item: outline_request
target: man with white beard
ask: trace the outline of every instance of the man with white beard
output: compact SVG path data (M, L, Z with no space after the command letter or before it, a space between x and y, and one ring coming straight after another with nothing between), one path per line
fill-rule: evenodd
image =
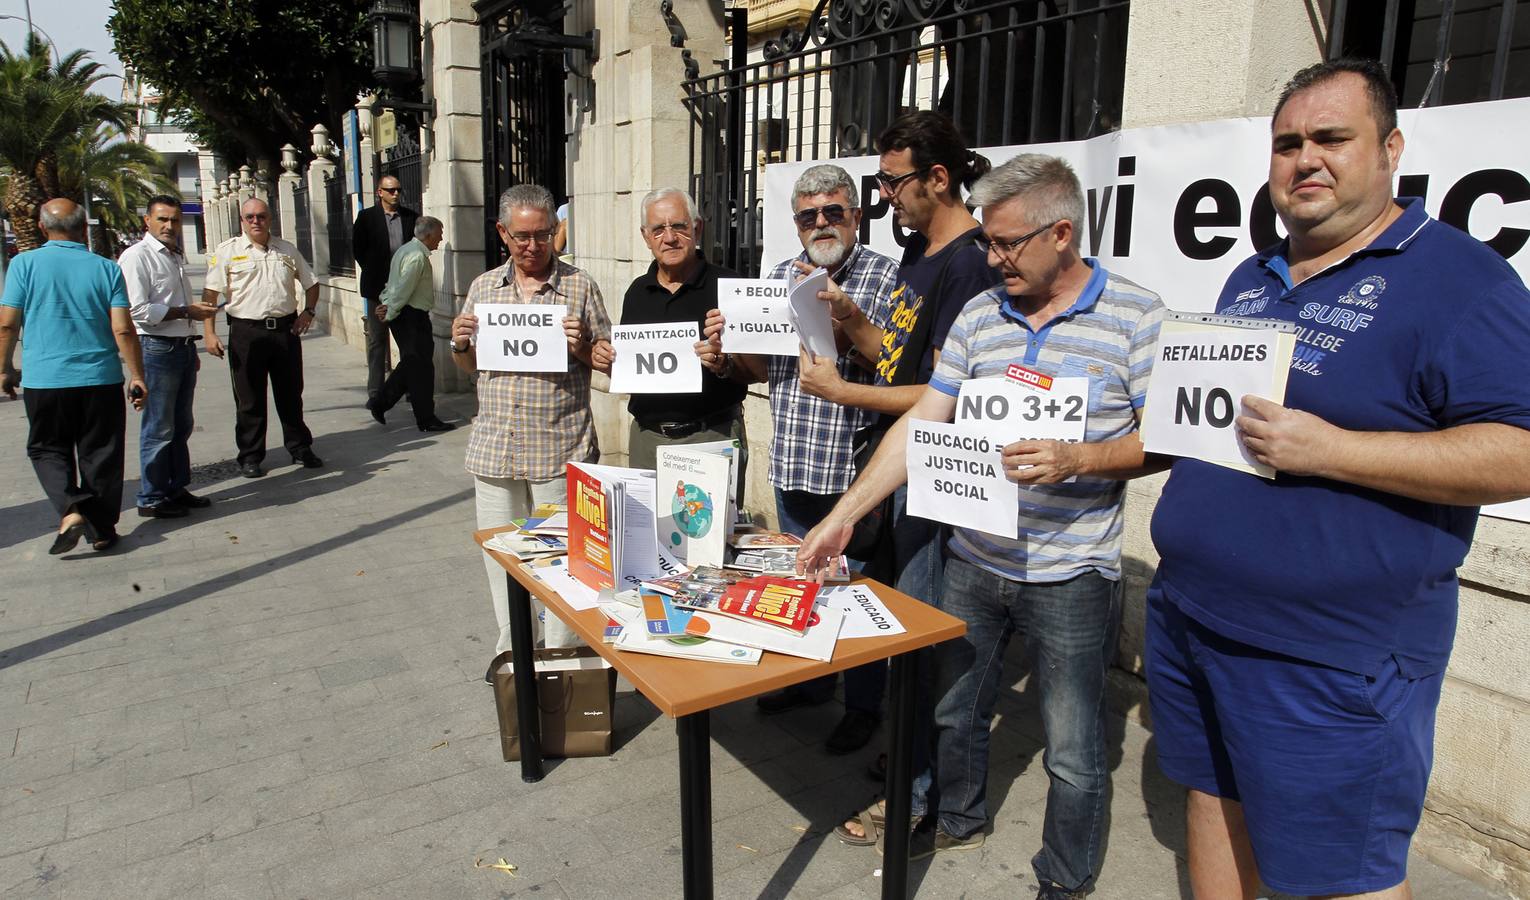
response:
M767 381L774 429L770 451L769 479L774 489L781 530L803 537L835 504L855 476L853 441L856 432L871 421L873 413L813 396L800 389L798 357L750 355L732 352L728 354L755 382ZM775 266L768 277L793 280L819 266L828 269L832 278L877 328L886 328L893 308L893 290L897 283L898 263L857 243L861 214L855 180L840 166L823 164L806 169L795 183L793 193L794 220L804 252ZM827 741L831 752L848 753L865 745L880 716L885 666L871 665L846 672L845 717ZM859 384L873 385L876 372L841 334L841 352L835 364L842 379ZM831 676L805 686L812 693L809 702L826 702L832 694L835 679ZM721 312L712 309L706 320L705 338L717 341L725 323ZM762 711L777 711L762 702Z

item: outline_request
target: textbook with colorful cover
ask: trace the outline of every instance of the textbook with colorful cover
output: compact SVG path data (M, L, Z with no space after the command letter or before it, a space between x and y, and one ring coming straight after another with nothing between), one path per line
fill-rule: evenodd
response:
M677 637L685 634L687 625L694 613L691 609L675 606L670 597L655 591L643 590L641 594L642 611L647 632L651 636Z
M569 570L583 584L598 590L614 589L618 584L631 587L645 579L669 574L661 562L655 534L653 471L571 462L567 464Z
M734 584L724 590L712 612L749 622L772 626L795 635L803 635L807 630L819 586L811 581L763 576Z
M742 571L703 566L694 569L681 579L680 584L673 596L674 605L686 608L711 610L715 609L725 590L736 583L753 579L755 574Z
M806 632L801 635L793 634L773 625L759 624L712 612L696 611L687 625L686 634L712 638L719 641L825 662L831 661L845 615L838 606L816 605L812 610Z
M659 497L657 506L659 543L688 566L722 565L734 514L731 490L734 480L735 459L731 448L697 447L684 445L662 445L657 448L657 480Z
M671 638L650 636L635 623L628 623L617 637L613 645L618 650L698 660L744 665L757 665L761 659L762 650L688 635Z

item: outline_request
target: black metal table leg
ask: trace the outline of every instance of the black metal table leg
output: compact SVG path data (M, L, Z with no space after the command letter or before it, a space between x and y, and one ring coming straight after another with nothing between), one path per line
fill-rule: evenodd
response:
M882 897L886 900L906 898L909 854L912 774L911 770L918 660L916 652L909 652L893 657L890 662L892 728L889 738L886 795L887 799L882 880Z
M710 900L713 896L710 760L710 724L708 710L676 718L679 748L684 894L686 900Z
M534 664L534 636L529 593L514 577L507 573L509 618L511 629L511 646L517 706L517 718L522 780L529 783L540 781L544 774L540 738L540 720Z

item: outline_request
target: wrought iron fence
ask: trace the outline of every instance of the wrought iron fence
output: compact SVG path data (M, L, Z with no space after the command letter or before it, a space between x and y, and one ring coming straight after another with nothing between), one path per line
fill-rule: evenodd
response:
M330 275L355 275L355 268L352 253L352 239L353 221L345 187L345 168L338 164L332 175L325 178L325 191L328 216L327 235L329 255L328 269Z
M419 212L423 209L422 193L423 189L421 149L412 128L400 126L397 146L383 153L379 177L390 175L396 177L400 183L399 203L404 207Z
M820 0L806 27L766 41L757 61L685 81L690 118L690 186L706 222L701 247L710 259L752 275L760 270L762 175L766 163L872 154L875 136L903 112L936 108L950 115L973 147L1081 139L1119 129L1124 79L1128 0L909 0L878 3Z
M1530 0L1334 0L1330 20L1328 56L1356 55L1378 59L1389 70L1403 107L1424 107L1530 96Z
M270 227L273 234L280 237L287 237L282 233L280 209L280 191L275 189L270 183L266 181L267 189L265 195L270 215Z
M304 179L293 186L293 200L295 228L294 242L304 258L311 266L314 259L312 233L312 225L308 182Z

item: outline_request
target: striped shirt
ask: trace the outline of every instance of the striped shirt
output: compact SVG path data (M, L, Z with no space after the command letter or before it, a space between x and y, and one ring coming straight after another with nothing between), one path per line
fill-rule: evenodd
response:
M519 373L479 371L477 383L478 410L468 442L465 469L477 476L543 481L562 476L567 461L592 462L600 457L590 406L590 369L570 355L567 373ZM554 259L554 270L549 280L530 296L522 295L509 262L477 277L471 284L461 313L470 315L478 303L565 303L569 314L582 320L588 341L610 340L610 320L598 287L586 272Z
M1136 429L1135 412L1143 405L1164 307L1156 294L1108 272L1095 259L1087 260L1094 271L1077 302L1034 333L1023 315L1014 309L1001 286L969 300L948 334L931 386L955 398L963 382L972 378L1003 377L1009 364L1018 363L1050 377L1085 376L1090 382L1085 442L1104 442L1127 435ZM1018 541L967 528L954 528L949 548L953 554L985 570L1014 581L1032 583L1060 582L1093 570L1114 581L1120 578L1123 482L1080 475L1075 482L1021 487L1018 511Z
M804 393L800 386L798 357L771 356L766 359L773 427L769 480L777 490L803 491L819 494L838 494L848 489L854 477L853 440L856 431L870 423L875 415L859 408L842 406ZM886 329L893 308L892 291L897 282L899 263L857 243L851 249L834 280L878 329ZM872 385L875 375L842 353L836 367L844 380ZM773 268L769 278L790 279L795 260L809 261L804 253Z

